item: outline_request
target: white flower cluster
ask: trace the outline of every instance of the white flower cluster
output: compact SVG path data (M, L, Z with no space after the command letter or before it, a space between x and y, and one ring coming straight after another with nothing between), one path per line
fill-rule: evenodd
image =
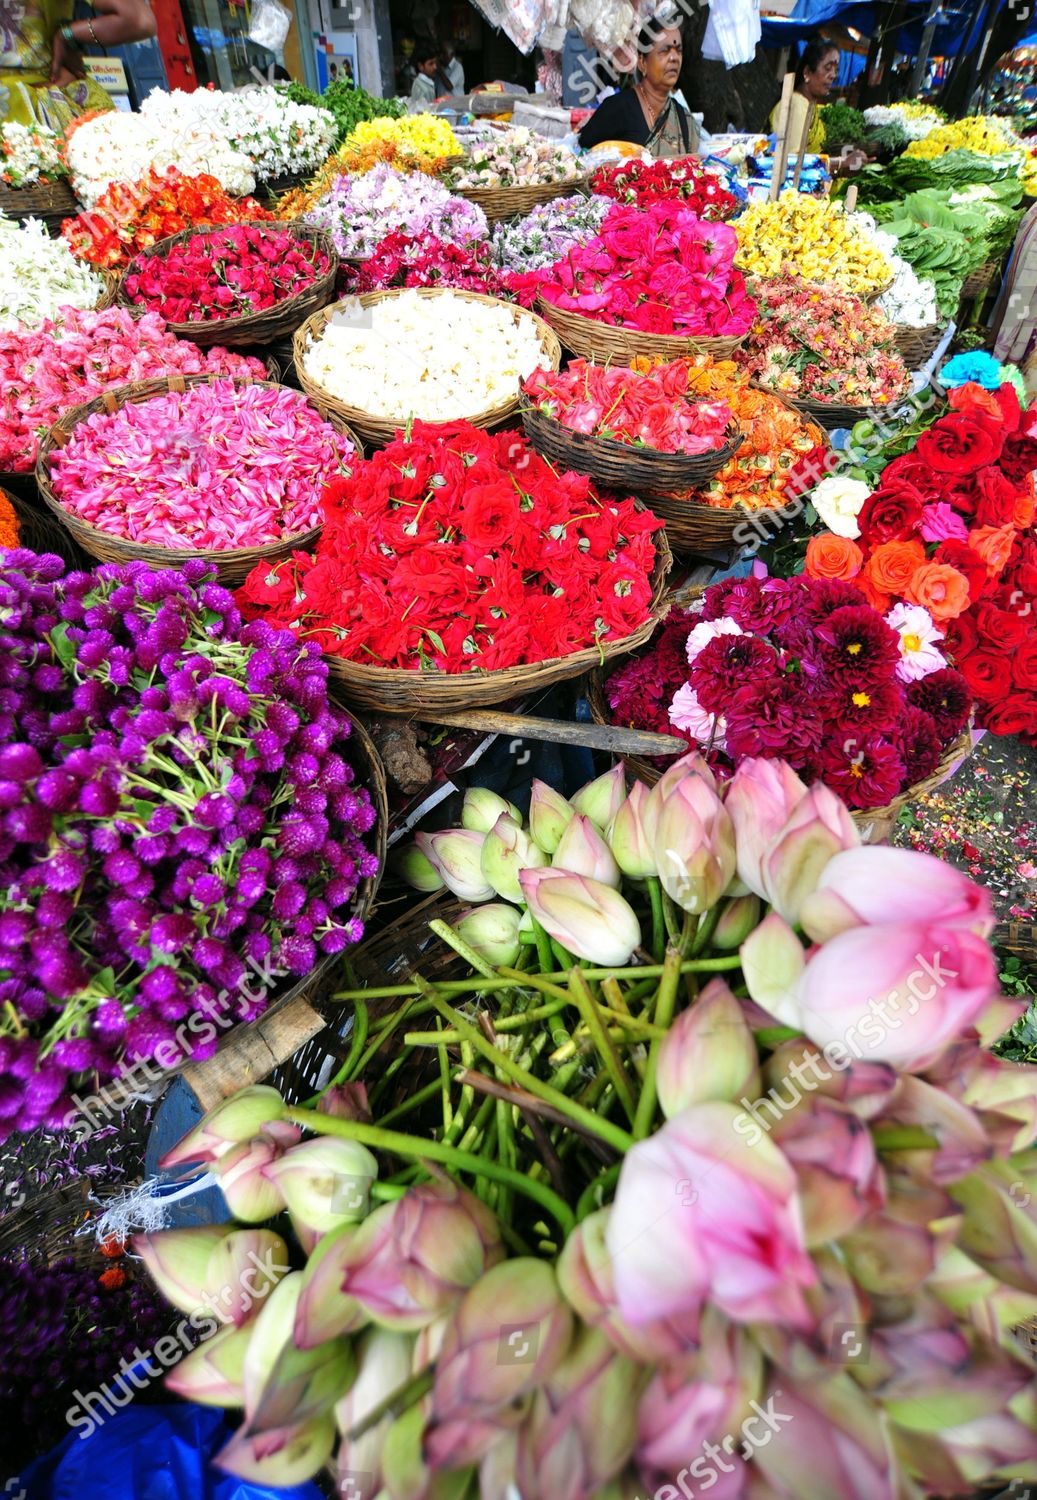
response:
M931 326L939 321L935 284L929 279L920 279L912 266L900 256L891 253L889 258L894 268L893 284L878 298L877 305L891 322L904 327L922 328Z
M0 331L37 328L63 306L84 309L94 308L104 289L104 280L73 255L63 240L50 238L42 222L30 218L22 226L16 221L0 217Z
M580 176L582 169L575 156L566 146L541 136L524 126L494 134L473 144L468 149L468 160L451 174L449 181L452 187L485 188L533 185L570 181Z
M0 180L14 188L32 185L41 177L48 178L64 176L64 168L60 158L58 137L51 130L38 126L28 126L12 121L0 124Z
M256 181L250 158L234 148L207 124L197 123L176 128L152 118L113 110L99 115L76 127L68 140L66 154L74 189L86 208L92 208L112 182L138 182L153 168L163 174L173 165L187 177L206 173L216 178L227 193L240 196L255 190Z
M326 158L334 145L337 129L335 118L329 110L296 103L271 87L258 87L236 95L202 88L192 93L155 91L142 104L142 117L168 131L207 129L214 138L225 140L232 149L247 157L257 180L266 181L280 176L312 173Z
M901 126L910 141L920 140L945 122L934 112L920 111L918 106L912 106L910 113L906 107L894 104L890 106L874 106L864 110L866 124L877 129L895 123Z
M433 298L408 290L365 309L348 304L326 324L323 335L311 344L302 361L305 373L331 395L357 405L378 418L450 421L473 415L515 396L519 383L544 361L537 326L529 314L502 304L477 302L446 289Z

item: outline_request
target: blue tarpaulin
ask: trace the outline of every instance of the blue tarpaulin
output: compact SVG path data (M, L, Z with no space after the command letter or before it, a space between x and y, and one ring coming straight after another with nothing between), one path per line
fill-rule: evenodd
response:
M761 17L763 46L770 49L808 40L824 23L836 21L870 38L885 16L876 5L855 0L799 0L789 17ZM931 50L931 56L956 56L960 50L971 51L979 46L984 32L994 15L1004 8L1005 0L989 0L973 20L973 7L969 0L945 0ZM896 30L896 46L899 53L914 56L918 53L930 0L908 0L911 19ZM1037 33L1033 33L1029 44L1037 46Z

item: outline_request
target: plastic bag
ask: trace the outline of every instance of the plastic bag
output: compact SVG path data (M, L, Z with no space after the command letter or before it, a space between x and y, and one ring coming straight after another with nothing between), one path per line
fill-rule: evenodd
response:
M254 0L251 9L249 30L248 35L250 40L272 52L279 53L282 49L292 22L292 13L276 0Z

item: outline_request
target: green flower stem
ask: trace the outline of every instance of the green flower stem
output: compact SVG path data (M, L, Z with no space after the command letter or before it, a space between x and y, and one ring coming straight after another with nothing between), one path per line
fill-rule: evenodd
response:
M627 1118L632 1125L635 1117L636 1107L630 1084L607 1028L603 1023L598 1006L580 969L574 969L570 979L570 991L583 1019L595 1047L605 1066Z
M380 1117L379 1123L384 1125L403 1117L422 1105L437 1097L441 1091L441 1081L438 1077ZM451 1127L457 1118L457 1111L455 1111Z
M553 966L552 961L551 943L543 926L530 914L530 919L536 947L540 970L543 975L550 972Z
M444 1135L450 1128L453 1119L450 1095L451 1069L445 1045L441 1038L437 1048L439 1069L441 1105ZM442 1026L439 1022L439 1029L442 1033Z
M678 909L664 889L660 888L660 896L668 946L678 947L680 940L680 931L678 915Z
M455 951L471 967L488 980L496 977L496 971L457 932L441 919L435 919L429 922L429 927L432 932Z
M645 880L651 905L652 929L651 952L658 963L664 958L666 936L661 891L661 883L656 875Z
M718 902L706 912L701 918L690 949L690 955L694 957L700 954L708 945L711 940L721 915L721 907Z
M921 1127L911 1126L877 1126L871 1132L876 1151L883 1152L921 1150L931 1150L939 1148L939 1141L932 1134Z
M508 1033L524 1031L529 1024L553 1017L570 1003L568 996L564 1000L554 1001L508 1017L495 1018L494 1025L497 1032ZM461 1040L460 1035L445 1028L442 1033L417 1031L405 1033L403 1039L407 1044L417 1046L437 1045L440 1041L455 1044Z
M559 985L567 982L569 970L542 973L522 973L516 970L498 970L493 979L444 980L435 982L434 989L442 996L456 998L469 994L480 994L516 988L519 981L525 987L540 988L539 981L546 981ZM346 1002L361 998L370 999L416 998L426 993L420 985L410 982L393 986L367 987L336 992L330 999ZM661 978L665 966L661 964L638 965L613 968L601 967L582 970L588 981L601 981L611 978L644 981ZM740 960L736 954L722 958L685 960L681 966L681 973L722 971L740 967ZM427 1003L423 1008L426 1013L432 1006Z
M680 952L671 946L667 951L655 1005L654 1022L664 1033L668 1030L673 1017L682 968ZM649 1134L654 1116L657 1098L656 1078L661 1041L658 1037L652 1042L633 1127L635 1140L643 1139Z
M502 1167L497 1163L440 1142L387 1130L381 1127L324 1115L296 1108L286 1110L286 1118L316 1134L329 1135L356 1141L371 1148L406 1158L439 1162L448 1168L509 1185L513 1190L531 1199L556 1221L566 1237L576 1223L572 1211L560 1196L543 1184L522 1173Z
M486 1097L480 1101L479 1107L465 1130L456 1143L462 1150L472 1150L477 1146L491 1123L495 1112L495 1100L491 1097ZM448 1145L456 1144L454 1141L448 1141Z
M576 1210L577 1221L581 1221L602 1207L604 1195L617 1183L622 1163L616 1163L590 1182L578 1199Z
M369 1018L368 1008L364 1001L358 1000L355 1004L354 1025L350 1048L345 1061L323 1090L305 1102L307 1107L314 1107L318 1100L332 1089L351 1079L353 1067L363 1051L368 1034Z

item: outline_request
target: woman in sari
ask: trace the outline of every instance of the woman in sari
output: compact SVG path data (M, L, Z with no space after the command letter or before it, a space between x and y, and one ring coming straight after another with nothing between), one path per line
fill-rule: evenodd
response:
M686 110L673 95L678 83L683 55L681 32L677 24L661 25L657 22L646 26L638 40L637 84L606 98L580 131L579 143L585 150L606 142L624 142L639 146L653 156L670 158L687 155L698 148L697 126Z
M106 48L153 37L157 27L147 0L95 0L95 18L72 21L74 0L0 0L0 121L42 125L60 133L72 119L85 111L112 108L111 96L87 77L82 50L86 45Z

